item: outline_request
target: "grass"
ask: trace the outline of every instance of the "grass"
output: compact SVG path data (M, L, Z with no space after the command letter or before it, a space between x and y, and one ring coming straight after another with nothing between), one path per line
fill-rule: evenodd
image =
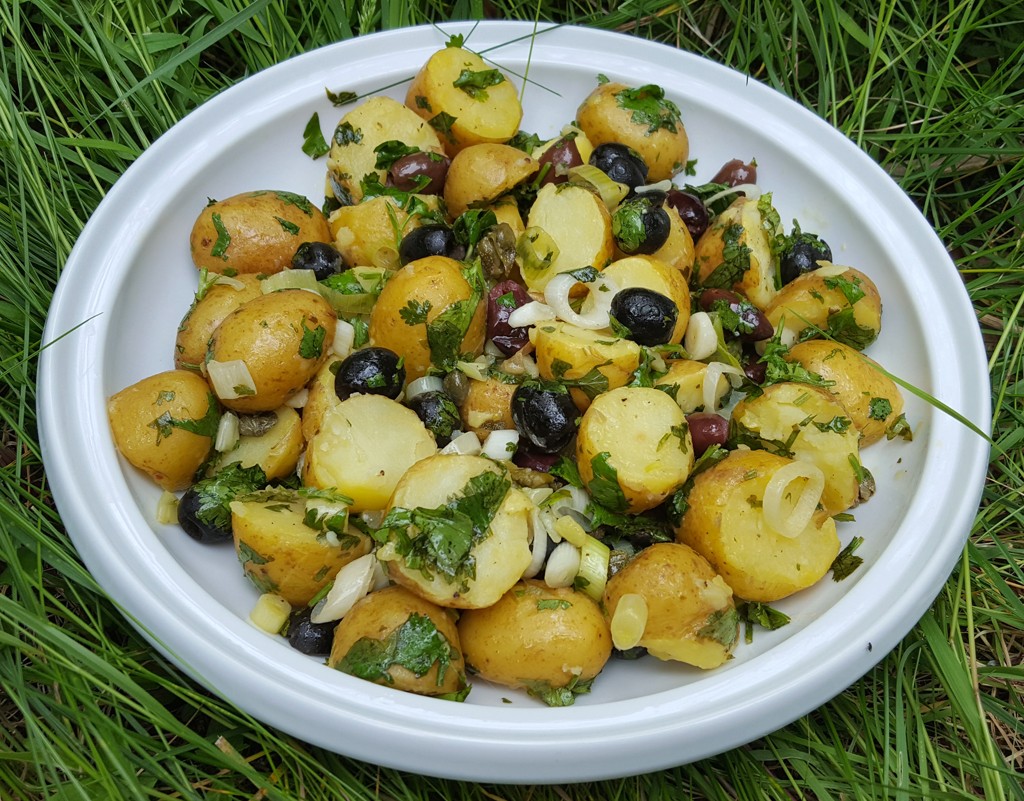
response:
M6 80L0 87L0 490L0 797L14 801L46 799L246 798L289 799L634 799L1022 799L1024 789L1024 480L1024 335L1024 5L1014 0L923 2L850 0L633 0L619 4L575 0L538 0L534 3L361 0L286 2L229 0L95 0L5 0L0 6L0 60ZM815 712L766 738L699 763L636 778L561 787L495 787L422 778L345 759L268 729L195 686L130 629L78 561L48 494L36 433L34 377L46 307L71 247L91 212L127 165L176 120L226 86L296 53L380 28L484 16L565 20L621 30L699 52L774 86L831 122L879 161L912 197L946 242L973 301L988 349L993 392L993 456L980 510L960 563L927 614L896 649L860 681Z

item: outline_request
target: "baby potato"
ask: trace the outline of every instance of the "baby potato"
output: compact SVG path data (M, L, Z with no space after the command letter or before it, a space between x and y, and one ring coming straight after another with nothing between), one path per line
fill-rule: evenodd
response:
M464 431L473 431L483 440L491 430L515 430L511 407L512 397L518 385L514 383L505 382L495 378L489 378L485 380L470 380L466 396L459 408Z
M307 523L307 510L316 508L290 490L267 490L261 499L231 501L231 524L236 551L246 576L262 592L278 593L293 606L304 606L329 583L343 566L372 550L372 538L349 526L341 535Z
M428 696L463 696L468 690L463 656L457 629L451 613L398 586L382 588L365 596L341 619L335 630L328 666L348 674L400 690Z
M341 402L337 395L335 388L335 373L331 368L342 361L336 357L329 357L320 368L314 378L307 386L308 394L306 402L302 410L302 434L305 441L310 441L317 432L327 411Z
M637 255L622 258L609 264L601 274L611 281L620 290L631 288L644 288L660 293L674 302L678 310L678 318L669 342L677 344L682 341L690 316L690 292L685 279L679 271L654 256Z
M317 432L308 443L303 470L303 483L312 487L333 488L352 499L351 509L355 512L384 509L400 478L414 464L437 452L435 439L412 410L395 401L380 395L357 394L332 406L324 414Z
M260 296L262 292L259 278L255 275L243 274L231 279L223 278L214 283L199 297L195 300L178 327L175 345L174 361L176 369L188 369L198 372L205 361L210 336L227 315L248 301Z
M446 47L433 54L415 76L406 94L405 104L438 132L448 153L453 156L466 147L481 143L505 143L518 132L523 113L517 89L503 73L490 67L478 54L459 47Z
M210 470L210 474L215 474L230 464L238 463L244 468L259 465L269 481L284 478L294 473L305 444L302 432L302 420L296 410L286 406L265 414L275 421L269 429L260 434L243 434L234 448L221 454Z
M695 258L695 245L691 234L675 208L665 203L664 208L669 217L670 227L669 236L663 245L651 255L681 273L684 281L688 282L693 269ZM618 251L621 256L627 255Z
M448 171L444 192L444 197L449 215L454 219L470 208L483 206L506 194L535 174L539 168L539 163L522 151L512 146L496 143L483 143L465 147L453 158Z
M881 328L882 305L878 289L868 276L853 268L821 262L822 266L816 270L804 273L783 287L763 310L777 332L783 324L789 337L794 340L809 333L806 329L811 328L815 336L820 336L815 329L819 330L835 341L848 345L856 350L863 350L877 338Z
M516 239L525 231L525 225L516 202L511 196L497 198L483 208L491 211L495 214L498 225L504 223L508 225ZM518 272L512 277L517 278Z
M608 661L612 649L610 631L599 606L588 596L571 588L552 589L538 581L528 580L517 583L492 606L462 612L458 625L460 638L467 663L483 679L512 688L524 688L532 695L553 706L572 704L573 692L586 691Z
M146 473L162 488L172 492L187 488L210 453L218 425L220 413L216 398L205 380L196 373L185 370L173 370L147 377L111 396L107 405L108 416L116 448L129 463Z
M369 329L370 340L376 346L389 348L403 358L407 379L411 381L426 374L432 365L449 369L462 354L482 354L486 330L486 302L481 292L476 291L464 276L460 262L441 256L430 256L409 263L393 274L383 288L370 314ZM431 347L430 327L443 314L454 315L457 310L462 319L462 337L458 339L455 329L445 333L440 351Z
M685 168L689 154L688 137L677 106L665 97L662 87L650 84L638 87L629 87L621 83L607 82L596 87L577 109L576 122L595 147L610 142L625 144L637 152L648 166L648 181L652 183L671 178Z
M271 275L289 267L296 250L303 242L330 242L331 236L326 219L320 210L305 197L291 192L263 190L243 193L207 205L196 219L190 237L191 255L196 267L227 275L250 274Z
M234 411L249 413L275 410L308 383L327 359L334 339L337 317L329 303L319 294L301 289L285 289L265 294L247 302L224 318L211 337L209 347L211 362L243 361L255 388L216 388L215 378L211 378L223 404Z
M675 401L663 391L644 387L621 387L597 396L582 417L576 439L576 457L581 477L591 493L603 504L616 511L637 514L657 506L686 480L694 464L694 449L684 414Z
M639 631L631 632L631 640L659 659L677 661L705 669L717 667L727 661L737 641L739 617L735 608L732 590L706 559L687 545L675 543L655 543L641 551L608 580L602 604L614 632L618 627L614 621L620 602L627 596L638 596L643 599L641 607L646 609L646 619L641 615Z
M761 310L765 310L776 296L775 279L775 261L772 250L774 237L782 233L782 227L772 206L770 193L756 200L741 196L719 215L695 244L694 263L697 283L703 288L735 289Z
M536 362L541 376L546 379L554 379L568 384L574 401L580 409L585 409L594 397L605 390L625 386L640 365L641 347L628 340L616 338L609 333L580 328L571 324L558 321L542 322L530 331L530 335L535 347Z
M708 367L707 363L691 360L673 360L668 363L668 372L657 379L656 388L671 395L685 414L701 411L705 411L704 390L704 382ZM730 390L729 380L723 375L718 378L715 394L716 409Z
M903 412L904 402L899 387L879 369L875 361L842 343L818 339L797 343L785 353L785 360L798 363L832 383L828 389L840 402L860 434L860 447L863 448L880 440Z
M799 383L785 382L768 386L756 397L747 396L733 409L731 438L741 443L813 464L824 473L825 485L821 498L821 504L826 514L831 516L845 511L860 502L861 483L865 478L859 461L859 433L841 403L826 390Z
M589 266L602 270L612 259L616 250L610 213L600 197L588 189L576 184L546 184L541 188L528 214L526 237L530 237L531 229L539 228L553 241L558 253L551 258L545 258L545 254L539 254L537 263L520 259L524 282L530 291L541 292L554 275Z
M388 528L389 540L378 548L377 555L392 580L438 605L464 609L483 608L496 602L522 575L531 562L529 518L534 506L523 492L513 487L498 464L483 457L460 454L438 454L414 464L396 484L382 528ZM438 524L438 511L442 511L442 522ZM475 510L471 516L466 510L471 507ZM494 512L487 523L487 513Z
M741 450L731 451L722 461L696 475L688 499L688 507L676 532L677 541L689 545L707 560L739 597L749 601L770 602L786 597L815 583L827 573L840 549L834 519L817 511L797 536L783 536L766 523L764 505L766 488L776 473L794 462L786 458L766 451Z
M333 134L327 167L335 195L341 195L340 200L348 199L348 204L357 204L364 198L361 182L367 175L375 174L381 186L386 184L388 170L376 168L378 154L375 149L387 141L396 141L424 152L443 155L444 151L436 132L419 116L399 102L386 96L376 96L365 100L342 117Z
M400 240L412 230L424 224L419 208L433 214L440 214L440 198L436 195L411 195L408 202L401 204L393 197L385 196L375 197L355 205L339 207L329 217L330 239L342 255L346 264L361 266L372 266L392 270L400 266L398 251Z

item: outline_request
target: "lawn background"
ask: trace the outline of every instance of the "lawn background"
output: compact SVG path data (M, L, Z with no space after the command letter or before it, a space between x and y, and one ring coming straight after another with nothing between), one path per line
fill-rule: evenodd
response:
M118 0L0 0L1 61L6 79L0 87L0 572L0 799L11 799L474 799L891 799L1024 798L1024 556L1021 522L1024 376L1021 372L1024 239L1024 3L1014 0L983 2L779 0L631 0L625 3L368 1ZM702 54L773 86L827 119L874 157L915 200L947 244L973 301L989 352L993 394L993 456L982 504L961 562L920 624L867 676L822 708L767 738L702 762L631 779L555 787L498 787L423 778L344 759L268 729L203 691L157 654L125 623L82 567L53 507L41 465L35 421L35 373L43 321L59 272L90 213L127 165L176 120L226 86L293 55L362 33L424 22L483 17L568 21L628 32Z

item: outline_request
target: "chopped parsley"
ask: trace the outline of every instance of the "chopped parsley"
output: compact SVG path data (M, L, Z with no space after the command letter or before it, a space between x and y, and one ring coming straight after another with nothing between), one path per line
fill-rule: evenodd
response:
M409 146L397 140L387 140L374 148L374 153L377 155L374 167L377 169L387 170L397 161L405 156L421 152L419 148L413 146Z
M207 396L208 405L207 410L202 418L190 418L180 419L174 418L168 410L149 423L149 427L154 428L157 432L157 445L163 439L172 435L175 429L180 429L204 437L215 438L221 417L218 402L216 397L211 391Z
M486 88L500 84L505 80L504 75L497 69L475 71L464 68L452 85L456 88L460 89L472 98L482 102L488 99Z
M753 642L753 634L754 626L759 626L767 630L775 630L791 622L790 617L778 610L762 602L748 602L741 603L737 608L741 619L744 624L745 636L745 642L749 643Z
M294 223L281 217L275 215L275 219L286 232L294 236L300 234L300 227Z
M299 354L302 358L314 360L320 358L323 352L323 345L326 335L326 328L323 326L318 326L313 329L307 328L305 319L303 319L301 324L302 328L302 336L299 348Z
M864 297L866 293L861 287L862 282L859 277L854 276L852 281L845 278L842 275L825 277L823 280L824 285L831 290L838 289L843 295L847 301L851 306Z
M665 98L663 87L651 84L638 87L622 89L614 94L619 107L631 112L631 120L634 124L647 126L647 136L652 134L663 128L673 133L677 132L681 119L680 109L673 103Z
M547 705L553 707L563 707L572 705L576 695L589 693L594 679L582 680L578 677L574 677L565 687L552 687L548 682L534 681L524 681L528 694L542 701Z
M318 112L314 112L307 124L303 132L303 138L302 151L313 159L316 159L328 153L330 149L321 131Z
M823 433L837 433L841 434L846 432L852 424L852 421L845 417L837 416L825 423L813 422L814 427Z
M362 141L363 135L360 129L355 128L348 122L342 122L336 128L333 137L334 143L340 146L346 146L350 144L356 144Z
M351 103L358 99L358 94L350 91L345 91L335 92L325 87L326 96L333 106L337 107Z
M731 648L738 638L738 628L741 616L735 607L731 606L726 609L717 610L710 615L704 625L697 632L697 637L715 641L727 649Z
M749 270L751 249L741 241L744 237L745 233L743 225L735 223L725 227L722 233L723 246L722 257L723 261L704 279L700 282L702 287L728 289L741 280L744 274Z
M451 130L453 125L456 121L456 118L450 114L442 111L428 120L428 124L439 133L444 135L450 140L452 139Z
M552 598L550 599L541 599L537 601L536 606L539 611L551 610L555 610L559 609L564 610L572 607L572 603L565 599L558 599Z
M196 498L196 506L195 517L206 526L226 532L231 532L231 517L230 502L236 498L258 490L266 485L267 478L262 468L258 465L243 468L239 461L228 465L211 477L196 482L191 489Z
M591 458L591 467L593 476L589 482L587 488L594 500L602 506L614 512L621 513L627 511L628 503L618 479L617 470L609 462L610 454L604 450Z
M863 542L863 537L854 537L849 544L842 549L833 562L830 568L833 580L837 582L846 578L850 575L863 563L863 559L855 554L855 552Z
M220 213L213 212L211 216L212 222L217 234L217 238L211 250L211 256L227 261L228 259L226 252L231 242L231 237L223 223Z
M826 326L823 332L826 337L850 346L857 350L862 350L872 343L877 337L878 333L875 329L862 326L856 321L853 307L848 307L828 316ZM801 335L801 339L813 338L819 331L815 327L808 327Z
M410 326L425 323L427 322L427 317L433 306L429 300L420 301L416 299L410 299L405 306L399 310L399 314L405 324Z
M879 397L873 397L869 400L868 409L868 415L869 419L881 421L887 419L892 412L892 407L891 403L887 398Z

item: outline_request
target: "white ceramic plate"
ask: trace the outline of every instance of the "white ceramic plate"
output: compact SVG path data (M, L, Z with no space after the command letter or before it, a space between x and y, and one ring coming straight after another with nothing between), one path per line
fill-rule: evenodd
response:
M105 398L142 377L171 367L175 330L196 289L186 238L206 199L256 189L285 189L320 198L326 165L301 153L303 127L316 111L327 136L343 112L328 103L324 88L370 93L407 80L454 31L510 73L526 72L532 26L513 22L393 31L329 46L253 76L199 108L154 144L119 180L85 228L62 275L48 319L45 341L75 330L43 352L39 382L41 432L48 475L67 528L90 570L152 642L196 679L253 715L300 738L360 759L426 774L502 783L589 780L645 772L698 759L743 744L814 709L860 677L905 635L936 595L962 548L978 502L988 451L981 437L911 396L906 406L915 441L878 444L863 454L878 483L878 495L839 528L844 542L860 534L865 565L843 583L826 580L778 606L793 620L777 632L760 631L726 667L707 673L653 660L612 663L573 708L550 709L522 694L477 683L465 704L415 697L345 676L259 632L246 621L257 592L245 581L231 547L198 546L178 529L153 522L158 490L117 458L105 416ZM900 189L857 147L811 113L743 75L665 46L614 34L568 27L537 35L525 93L523 129L554 136L602 74L631 84L660 83L682 111L701 182L731 157L757 158L760 185L772 192L787 228L794 218L831 242L837 262L856 266L875 278L885 304L884 333L869 351L889 369L985 427L989 412L989 388L978 328L959 277L933 231ZM403 99L404 83L386 92Z

